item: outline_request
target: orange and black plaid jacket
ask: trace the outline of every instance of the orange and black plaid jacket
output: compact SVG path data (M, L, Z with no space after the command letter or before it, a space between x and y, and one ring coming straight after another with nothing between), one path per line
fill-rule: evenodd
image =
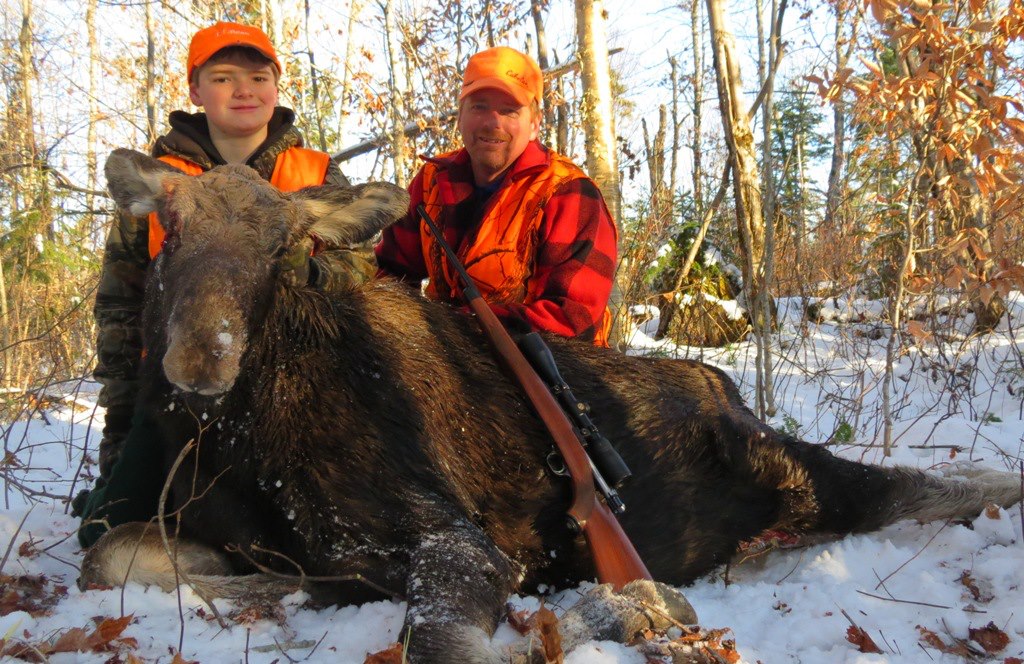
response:
M597 185L587 177L565 182L553 192L545 205L532 269L530 291L540 295L528 304L490 305L497 316L524 320L531 328L592 342L602 321L611 291L617 255L617 232ZM444 232L446 240L459 252L464 243L475 241L474 231L487 211L491 193L475 188L468 152L461 150L444 160L431 160L441 171L437 180L444 209L434 216ZM384 231L376 252L380 275L390 275L418 283L428 275L422 247L421 223L414 209L425 197L422 170L410 185L410 211L406 217ZM503 182L544 170L552 152L534 140L511 167Z

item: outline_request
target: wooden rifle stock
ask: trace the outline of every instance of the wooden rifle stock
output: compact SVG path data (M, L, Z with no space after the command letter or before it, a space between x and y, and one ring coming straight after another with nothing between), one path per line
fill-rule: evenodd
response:
M564 411L483 298L473 281L421 203L417 209L464 282L463 293L481 328L508 371L512 373L549 431L564 461L572 483L573 500L568 512L572 525L582 530L593 558L599 583L611 583L617 591L629 581L652 578L628 537L608 507L600 501L595 488L590 460Z

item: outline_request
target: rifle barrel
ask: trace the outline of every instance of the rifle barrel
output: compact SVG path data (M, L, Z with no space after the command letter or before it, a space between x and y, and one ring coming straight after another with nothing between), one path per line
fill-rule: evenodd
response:
M416 208L464 282L463 292L483 331L508 370L513 374L552 436L569 472L572 481L573 501L567 512L583 532L587 541L600 583L611 583L616 590L632 580L652 578L628 537L607 506L599 501L595 490L593 465L564 411L483 298L472 279L421 203Z

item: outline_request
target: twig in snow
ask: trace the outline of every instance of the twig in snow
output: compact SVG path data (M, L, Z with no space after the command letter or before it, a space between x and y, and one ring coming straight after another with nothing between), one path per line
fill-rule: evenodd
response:
M319 647L325 639L329 632L325 631L324 633L316 643L303 661L309 660Z
M13 535L12 535L2 559L0 562L0 571L2 571L8 560L17 537L20 533L28 517L34 509L35 504L33 504L22 519Z
M875 588L876 590L881 586L889 579L893 576L922 553L941 532L949 525L950 521L948 519L917 552L883 579L881 579Z
M908 600L903 600L893 597L886 597L873 594L863 591L857 589L857 593L877 599L896 602L942 609L950 609L953 607L923 602Z

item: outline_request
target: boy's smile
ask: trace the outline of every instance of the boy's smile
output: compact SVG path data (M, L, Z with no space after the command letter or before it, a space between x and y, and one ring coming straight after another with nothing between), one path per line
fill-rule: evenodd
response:
M278 100L278 94L275 73L271 65L257 65L238 58L234 58L208 64L196 73L195 80L190 86L190 99L198 106L203 107L207 117L211 137L215 142L219 139L259 138L260 143L266 136L267 126L271 119Z

